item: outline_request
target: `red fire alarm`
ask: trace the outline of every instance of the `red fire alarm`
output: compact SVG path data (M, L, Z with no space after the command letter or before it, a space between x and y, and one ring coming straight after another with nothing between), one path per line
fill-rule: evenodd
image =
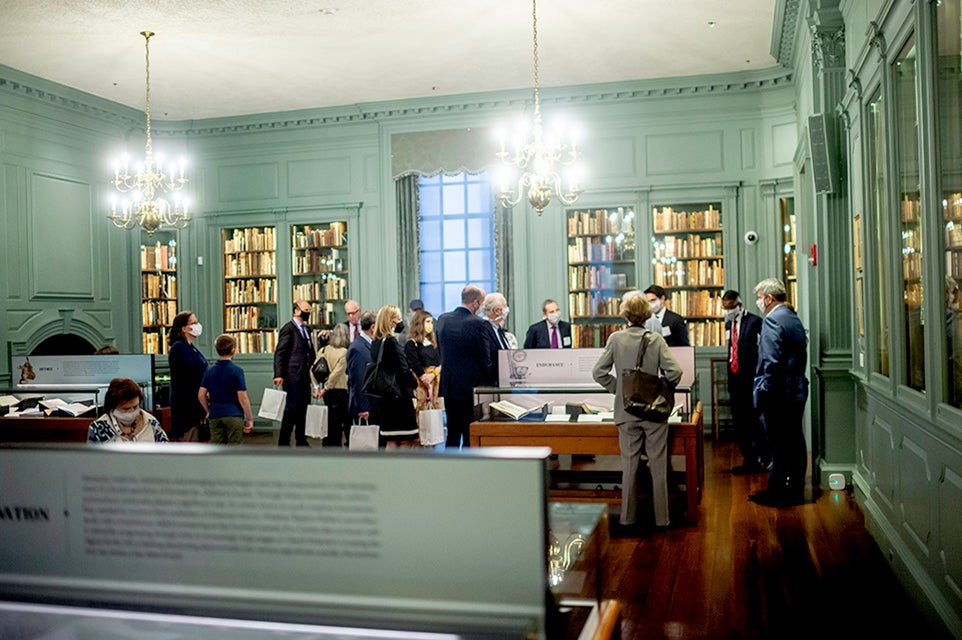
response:
M811 244L810 251L809 262L811 266L817 266L817 244Z

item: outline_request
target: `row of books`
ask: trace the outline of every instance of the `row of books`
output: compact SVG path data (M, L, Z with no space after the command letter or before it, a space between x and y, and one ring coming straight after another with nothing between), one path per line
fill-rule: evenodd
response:
M255 251L276 250L275 232L273 227L264 227L262 228L253 228L235 229L230 239L225 239L224 246L224 251L227 253L249 251Z
M623 329L627 325L623 324L603 324L599 325L592 324L588 325L572 325L573 342L575 348L590 348L603 347L607 342L609 336L616 331Z
M340 271L344 271L344 262L339 249L331 249L328 253L309 252L305 254L294 251L292 257L292 268L295 274L327 273Z
M328 228L314 228L311 226L305 226L300 230L296 231L292 237L292 247L296 249L343 246L347 243L346 234L346 222L335 222L329 224Z
M944 201L944 218L947 220L962 220L962 193L957 192L949 195Z
M671 310L683 316L704 317L723 316L722 297L722 291L702 291L675 291L670 294L670 306Z
M243 332L230 334L237 340L237 353L271 353L275 351L277 342L277 330L266 330L258 332Z
M161 325L171 325L177 313L177 304L176 300L157 301L146 301L142 303L142 319L144 327L151 327Z
M617 273L612 267L605 265L598 266L579 266L569 267L569 289L627 288L627 273Z
M945 229L945 244L946 248L958 248L962 247L962 224L946 224Z
M600 262L629 259L634 259L634 250L623 243L619 243L614 240L610 242L604 242L599 239L583 238L577 238L568 242L568 263L585 262Z
M168 349L167 344L167 330L161 326L157 331L150 331L144 332L142 336L143 348L143 354L149 354L162 355L167 353Z
M141 294L142 298L167 298L176 299L177 295L177 279L175 274L156 274L144 273L141 278L142 282L142 289Z
M617 316L620 310L621 299L617 296L607 296L599 292L578 292L569 294L569 307L572 317L594 317Z
M225 323L228 332L235 330L268 329L276 329L276 315L273 311L269 312L263 312L261 307L257 306L240 306L238 307L228 307L225 311Z
M946 258L946 274L951 276L957 280L962 280L962 252L946 252L945 256Z
M907 253L903 252L903 278L907 280L914 279L920 279L922 276L922 263L921 254L911 250Z
M921 214L921 204L919 198L919 194L914 194L903 194L903 198L900 202L900 214L902 222L915 222L919 221ZM908 198L912 195L912 199Z
M694 260L670 263L658 262L654 263L654 278L656 283L667 288L678 286L695 286L720 287L724 286L724 268L721 260Z
M335 278L329 278L309 283L296 285L293 288L293 293L294 299L315 300L319 301L334 300L343 300L348 298L348 282L346 278L337 277Z
M704 322L690 322L687 324L690 346L724 346L728 343L725 334L725 328L723 319Z
M158 242L154 245L149 245L141 246L141 254L140 259L142 271L147 271L167 269L176 269L176 241L173 240L166 244Z
M329 326L336 323L334 302L313 302L311 305L311 314L309 324L316 326Z
M227 276L266 276L273 277L276 272L276 264L275 253L253 253L249 254L244 254L225 256L225 272Z
M721 228L721 211L710 204L708 210L688 212L684 211L676 211L671 207L653 208L653 226L656 233L675 231L686 231L713 230Z
M634 233L633 223L634 215L630 210L627 214L622 206L614 210L606 210L602 209L591 211L581 211L571 212L567 220L567 228L568 236L578 236L590 234L616 234L623 233L628 236Z
M678 236L670 235L652 239L656 257L696 258L705 257L716 257L723 254L723 246L722 237L720 233L712 236L689 235L685 236Z
M244 304L263 303L271 304L276 303L276 281L268 278L258 278L256 279L234 280L226 281L225 292L225 303L230 304Z

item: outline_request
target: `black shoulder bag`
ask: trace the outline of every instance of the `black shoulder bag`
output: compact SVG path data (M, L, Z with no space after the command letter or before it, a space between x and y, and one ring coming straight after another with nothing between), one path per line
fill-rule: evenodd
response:
M671 413L674 405L674 386L666 379L658 375L651 374L642 370L642 365L649 341L650 332L646 331L640 345L635 368L631 369L625 369L620 372L622 385L622 397L625 410L629 413L637 417L654 422L666 422Z
M400 391L396 379L395 372L388 370L381 366L384 352L388 348L387 339L382 339L376 361L368 364L365 373L362 390L368 396L381 399L392 399L400 397Z
M321 352L313 364L311 370L313 376L318 384L322 385L326 382L330 375L330 366L326 357L326 346Z

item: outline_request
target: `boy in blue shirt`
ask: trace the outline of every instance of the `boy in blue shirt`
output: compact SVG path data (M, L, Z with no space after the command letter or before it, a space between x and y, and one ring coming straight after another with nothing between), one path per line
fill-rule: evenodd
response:
M198 398L208 416L211 434L211 443L238 445L243 442L243 433L250 433L253 427L253 417L243 370L231 361L236 352L236 343L233 337L223 334L216 338L215 347L220 359L208 368L203 377L199 391Z

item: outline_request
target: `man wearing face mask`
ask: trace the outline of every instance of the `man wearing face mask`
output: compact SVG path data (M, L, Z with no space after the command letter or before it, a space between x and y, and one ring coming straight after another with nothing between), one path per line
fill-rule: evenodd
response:
M660 285L651 285L644 292L651 306L653 315L662 325L662 334L669 347L690 346L687 330L684 318L666 307L666 291Z
M783 282L770 277L760 282L755 288L757 306L764 315L760 337L757 369L754 381L754 404L761 414L771 449L772 465L767 488L750 496L751 501L764 506L783 507L804 503L805 476L808 456L803 427L803 414L808 395L807 364L807 336L800 320L794 311L785 304L786 294Z
M486 294L480 287L469 284L461 292L461 305L439 317L435 327L441 364L440 394L444 399L448 431L446 446L456 450L460 446L469 447L469 424L475 419L474 408L474 387L490 385L492 377L491 349L489 345L492 333L486 322L476 315Z
M561 312L557 302L551 299L546 299L542 306L544 320L534 323L528 328L524 344L524 349L567 348L572 348L571 325L565 321L561 320Z
M304 300L297 300L293 306L294 317L280 329L273 361L274 375L273 384L283 387L287 395L279 436L279 446L290 446L290 438L293 431L296 446L309 446L305 433L305 419L312 392L311 387L310 367L315 360L315 350L308 325L311 312L310 304Z
M761 318L745 310L738 291L730 290L722 295L728 350L728 384L731 412L736 440L743 458L743 463L732 468L732 473L739 475L759 473L767 470L770 460L766 438L754 406L753 397L754 380L758 359L758 344L762 325Z
M498 361L498 351L511 349L508 339L503 327L509 310L506 299L502 294L495 292L486 295L479 310L481 315L487 322L490 332L489 338L490 354L494 375L493 385L497 386Z
M168 338L169 343L168 360L170 371L170 402L171 416L170 439L174 441L193 442L207 442L210 438L209 431L205 419L206 414L197 397L202 379L208 364L205 357L192 343L201 336L203 328L192 311L183 311L175 315Z

